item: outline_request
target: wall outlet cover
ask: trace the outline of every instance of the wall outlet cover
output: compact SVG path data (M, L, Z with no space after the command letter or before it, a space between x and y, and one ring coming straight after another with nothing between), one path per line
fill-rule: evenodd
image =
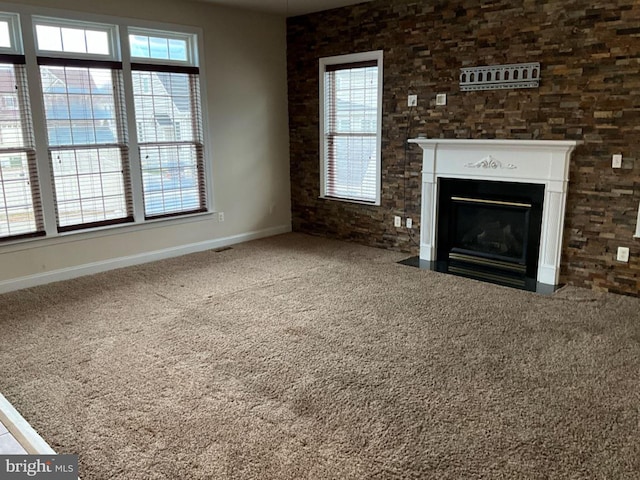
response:
M402 220L400 216L394 216L394 226L397 227L401 227L402 225Z
M614 154L612 157L612 168L621 168L622 166L622 155L620 154Z
M630 249L627 247L618 247L617 254L617 261L622 262L628 262L629 260Z

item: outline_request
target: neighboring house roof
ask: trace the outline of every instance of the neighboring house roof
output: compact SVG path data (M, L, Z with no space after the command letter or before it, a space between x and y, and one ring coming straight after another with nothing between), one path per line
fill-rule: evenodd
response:
M15 91L16 82L12 71L5 68L0 68L0 88L2 92L0 96L8 96ZM0 121L10 121L14 122L20 119L18 104L6 105L3 98L0 106Z
M49 128L49 141L51 146L68 145L83 145L99 143L100 144L111 144L118 143L111 129L107 126L77 125L70 126L66 125L57 125Z
M45 102L46 120L109 120L114 118L111 101L107 100L97 99L85 96L76 96L62 97L60 101L56 101L55 97Z
M165 90L170 97L174 106L182 113L189 113L191 109L190 89L189 84L189 79L187 75L178 75L170 73L160 72L154 72Z
M43 73L42 77L43 89L45 96L45 107L47 120L107 120L113 118L112 95L111 85L98 86L87 69L65 69L61 67L46 66L42 68Z
M43 90L45 93L52 93L87 94L91 93L96 94L111 94L111 85L97 86L94 80L88 69L80 68L69 68L53 66L43 66L42 70L49 74L43 80Z

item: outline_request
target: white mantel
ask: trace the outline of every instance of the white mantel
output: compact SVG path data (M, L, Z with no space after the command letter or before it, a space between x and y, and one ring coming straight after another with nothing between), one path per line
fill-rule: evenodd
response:
M537 281L549 285L557 285L559 281L560 265L570 157L574 148L583 142L575 141L468 139L436 139L416 138L408 141L419 145L423 150L421 228L420 259L430 261L436 261L438 177L543 184L545 188Z

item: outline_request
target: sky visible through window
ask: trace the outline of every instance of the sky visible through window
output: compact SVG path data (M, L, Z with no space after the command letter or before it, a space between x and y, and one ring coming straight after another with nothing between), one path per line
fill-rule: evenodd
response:
M97 55L110 55L109 40L109 34L105 31L77 28L73 28L42 25L37 25L36 30L38 49L48 51L52 51L70 53L83 53Z
M156 37L143 35L130 35L129 39L131 47L131 57L165 60L181 61L183 62L188 61L187 50L187 41L180 39Z
M6 48L10 48L12 47L10 35L9 30L9 25L7 21L0 21L0 47Z

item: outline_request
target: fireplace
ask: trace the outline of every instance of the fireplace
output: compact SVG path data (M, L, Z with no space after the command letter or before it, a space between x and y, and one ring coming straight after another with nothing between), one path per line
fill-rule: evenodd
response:
M536 290L544 185L445 178L439 179L436 270L490 281L510 286L532 290Z
M428 263L440 270L532 290L546 290L558 286L570 156L579 141L434 139L417 138L409 141L420 146L423 152L420 260Z

